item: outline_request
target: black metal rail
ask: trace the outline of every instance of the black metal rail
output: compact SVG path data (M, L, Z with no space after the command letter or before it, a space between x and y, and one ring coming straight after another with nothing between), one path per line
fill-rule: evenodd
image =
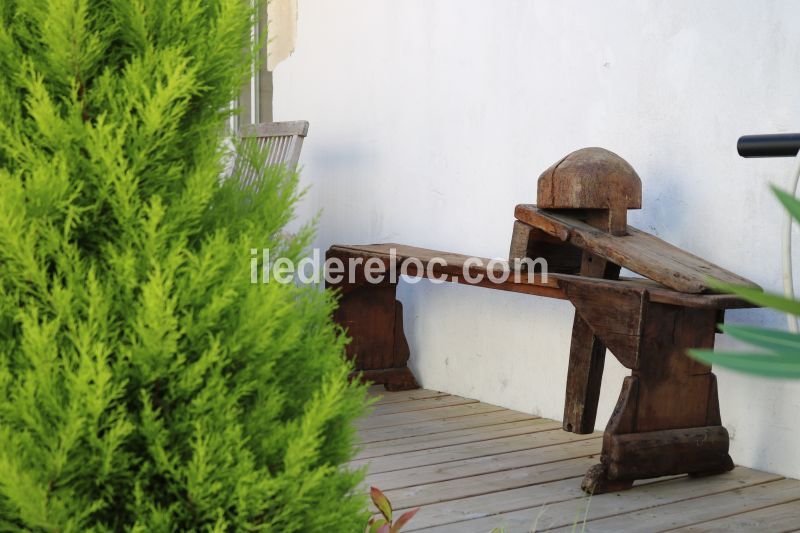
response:
M752 157L795 157L800 149L800 133L788 133L784 134L774 134L748 135L740 137L737 143L737 149L740 156L749 158Z

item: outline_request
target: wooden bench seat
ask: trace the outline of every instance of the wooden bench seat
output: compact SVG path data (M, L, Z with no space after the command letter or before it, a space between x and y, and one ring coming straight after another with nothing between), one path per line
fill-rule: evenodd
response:
M472 276L481 276L485 281L473 285L494 289L560 299L569 299L563 287L565 283L574 282L594 283L608 288L631 289L647 289L651 301L668 304L699 308L729 309L754 307L750 303L728 294L689 294L669 289L658 283L645 278L622 277L618 280L590 279L582 276L559 273L548 273L546 283L538 272L530 282L526 273L518 283L512 275L505 283L496 284L487 280L487 266L491 259L394 243L362 245L333 245L328 252L329 257L339 257L345 259L350 257L366 259L373 258L381 259L387 266L393 249L398 262L417 258L423 266L420 272L415 265L408 266L408 274L414 276L427 277L428 265L433 258L443 258L447 265L434 264L432 270L436 276L452 283L467 283L462 274L465 262L469 259L476 258L481 260L483 266L470 266L469 271ZM501 267L497 267L498 274Z

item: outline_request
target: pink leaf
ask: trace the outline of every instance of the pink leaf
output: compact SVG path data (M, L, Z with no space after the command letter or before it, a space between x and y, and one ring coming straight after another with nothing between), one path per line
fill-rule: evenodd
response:
M368 524L368 533L376 533L380 530L378 529L389 523L383 518L373 517L369 520Z
M402 527L406 525L419 511L421 507L417 507L402 514L398 520L394 524L391 528L390 533L397 533L401 531Z
M370 495L372 500L376 507L381 513L383 515L387 522L391 523L392 519L392 509L391 504L387 497L377 487L370 487Z

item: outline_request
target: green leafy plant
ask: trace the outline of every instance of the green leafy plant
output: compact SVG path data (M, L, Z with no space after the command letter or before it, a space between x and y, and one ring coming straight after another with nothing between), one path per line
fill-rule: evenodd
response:
M419 512L420 507L409 510L402 514L396 521L392 522L393 518L393 511L392 506L389 500L382 491L375 487L370 487L370 496L374 505L379 511L382 516L370 518L367 527L367 533L397 533Z
M281 234L300 195L297 176L280 168L267 168L256 188L241 188L236 179L220 180L222 127L250 65L249 34L255 10L249 0L4 0L0 5L0 525L1 531L243 531L318 532L359 530L367 519L366 496L355 490L364 475L341 468L352 456L353 422L364 411L365 386L349 382L344 343L330 317L335 302L329 293L311 288L250 281L251 249L269 248L273 254L298 259L312 236L310 226L290 238ZM262 169L265 156L244 149L240 156Z
M721 331L753 346L757 351L749 352L715 351L711 350L690 350L689 354L700 361L755 375L777 378L789 378L800 379L800 335L786 331L741 325L720 325ZM794 315L800 315L800 301L787 298L781 295L766 293L754 288L717 283L715 285L718 289L735 294L754 304ZM795 221L800 221L800 200L773 186L773 191Z

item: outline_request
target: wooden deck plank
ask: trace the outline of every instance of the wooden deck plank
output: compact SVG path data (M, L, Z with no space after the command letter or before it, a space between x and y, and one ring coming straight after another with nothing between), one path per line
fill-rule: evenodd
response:
M601 446L601 439L597 438L592 440L578 441L536 449L535 453L527 450L495 455L490 455L435 465L430 465L391 472L367 475L365 482L384 490L389 490L448 480L463 478L490 472L507 471L517 468L560 461L568 459L599 454Z
M422 509L403 531L486 533L501 525L505 533L528 532L535 523L536 531L553 530L566 532L586 518L586 531L784 531L800 529L800 481L740 467L729 473L695 479L684 476L639 482L629 491L588 497L580 490L581 475L597 461L602 441L599 434L579 435L561 432L559 423L448 394L419 390L379 400L373 413L359 425L358 433L363 447L351 466L369 468L363 487L376 486L385 492L397 512L421 505Z
M369 417L382 416L405 412L419 411L449 406L477 403L477 400L470 399L452 395L444 395L430 398L396 402L374 406Z
M359 441L364 444L373 442L396 439L405 436L409 437L435 434L453 430L475 428L516 421L533 420L537 418L533 416L508 410L495 411L465 416L446 420L438 420L423 422L399 423L395 426L378 428L359 431Z
M374 429L386 427L391 427L401 424L405 424L422 422L434 420L439 421L460 417L467 415L499 411L503 411L503 408L480 402L476 402L470 404L440 407L421 411L415 411L398 413L391 416L375 416L360 420L356 425L360 430Z
M647 524L649 528L660 531L692 525L718 517L740 513L800 499L800 481L789 479L783 479L771 482L704 497L681 501L676 503L594 521L587 522L587 531L608 532L638 532L637 524ZM800 528L800 503L795 503L794 528ZM771 524L768 530L773 531Z
M534 419L499 424L482 427L447 431L430 435L422 435L369 443L362 446L360 451L354 459L357 460L383 456L406 452L430 449L456 444L486 440L503 437L561 428L561 423L547 419Z
M513 510L508 502L510 496L516 504L518 494L506 494L514 491L496 493L484 501L459 500L458 504L445 515L440 509L435 519L449 520L469 508L480 508L485 517L468 522L448 524L442 521L442 526L431 530L438 532L455 532L488 531L497 526L505 527L507 533L528 531L536 518L537 532L560 528L564 531L571 530L575 523L587 518L587 531L591 520L630 513L657 506L747 487L781 479L779 476L745 468L738 468L729 473L701 478L680 477L663 481L646 481L638 484L631 490L594 496L590 499L581 493L579 483L571 485L578 490L574 498L555 499L547 494L547 486L523 507ZM557 496L570 493L565 490L559 490ZM644 522L634 522L640 529ZM542 504L547 506L542 512ZM522 492L526 489L516 489Z
M560 428L501 438L452 445L426 450L408 452L373 458L353 461L350 466L357 467L369 465L369 471L374 474L423 466L512 452L562 444L567 442L594 439L600 435L580 435L563 433Z
M745 532L762 531L782 532L797 531L800 526L800 500L794 501L767 507L705 522L672 530L674 531L704 533Z
M383 386L374 386L369 388L369 396L379 398L374 405L383 405L397 402L401 402L445 396L449 396L449 394L442 392L423 389L416 389L404 391L386 391Z
M491 516L506 511L511 511L532 505L537 506L568 500L584 501L583 493L580 487L580 476L548 483L536 484L513 489L429 505L422 508L411 523L407 526L406 531L413 531L428 528L437 528L431 531L447 531L456 532L479 531L485 533L502 523L499 516Z
M562 444L568 442L598 438L600 434L590 434L586 435L567 433L560 428L540 432L499 438L490 440L451 445L429 450L416 451L350 462L352 467L358 467L369 465L368 471L374 474L430 465L480 457Z
M583 475L588 468L597 462L597 457L587 456L562 461L481 474L464 478L427 484L387 491L385 493L396 509L402 509L428 505L445 501L454 500L521 487L566 479L576 479Z

